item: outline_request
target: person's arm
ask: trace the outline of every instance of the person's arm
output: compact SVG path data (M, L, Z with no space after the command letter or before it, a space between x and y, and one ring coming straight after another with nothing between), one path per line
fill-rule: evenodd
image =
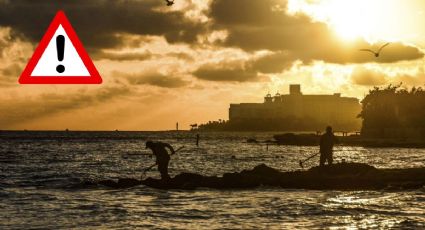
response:
M164 146L168 148L171 152L171 155L175 154L175 151L171 145L167 143L164 143Z
M323 134L321 137L320 135L319 146L319 152L322 152L323 144L323 138L324 140Z

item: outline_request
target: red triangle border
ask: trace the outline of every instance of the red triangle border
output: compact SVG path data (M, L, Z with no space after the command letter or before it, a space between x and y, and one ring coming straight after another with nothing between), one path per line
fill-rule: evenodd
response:
M102 79L99 74L91 59L85 50L75 31L66 16L63 10L58 11L36 49L34 53L21 75L19 79L19 84L102 84ZM30 76L54 35L60 24L62 26L88 71L91 76Z

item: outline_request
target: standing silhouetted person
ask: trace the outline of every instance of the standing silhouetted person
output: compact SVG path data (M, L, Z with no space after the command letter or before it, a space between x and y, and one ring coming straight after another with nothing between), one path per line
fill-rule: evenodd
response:
M200 136L198 133L196 136L196 146L199 147L199 144Z
M166 149L167 148L171 151L171 155L175 153L175 151L171 145L167 143L147 141L146 144L146 148L147 148L151 149L156 158L156 163L158 166L158 171L160 172L162 181L163 180L167 180L171 178L170 177L168 173L168 167L170 159L170 155L168 153Z
M324 166L324 164L327 160L329 166L330 165L331 165L333 161L333 148L334 144L338 143L337 139L334 135L332 131L332 127L328 126L326 129L326 133L321 136L320 141L320 166Z

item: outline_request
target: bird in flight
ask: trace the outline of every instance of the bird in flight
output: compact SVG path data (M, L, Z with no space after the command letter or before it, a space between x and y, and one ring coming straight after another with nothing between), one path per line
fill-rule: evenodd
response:
M388 46L390 43L385 43L387 44L382 45L376 52L370 49L361 49L358 51L364 51L373 53L375 57L379 57L380 55L380 53L384 47Z
M172 6L174 4L174 0L165 0L167 4L167 6Z

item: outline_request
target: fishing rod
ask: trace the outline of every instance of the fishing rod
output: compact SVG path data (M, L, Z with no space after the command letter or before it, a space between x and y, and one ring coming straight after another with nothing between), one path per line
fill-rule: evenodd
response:
M305 168L303 167L303 163L304 163L313 158L319 154L321 153L319 152L316 153L310 156L306 159L302 161L301 159L299 162L299 164L301 168ZM334 151L333 152L333 153L338 152L352 152L357 150L336 150Z
M153 168L153 167L157 165L157 163L154 164L144 169L141 177L142 179L146 174L146 172ZM182 146L176 150L171 154L169 155L171 156L175 154L181 150L185 148L185 146Z
M152 154L150 153L130 153L125 156L152 156Z
M309 157L303 161L301 159L299 162L300 167L303 168L305 167L303 167L303 163L304 163L313 158L319 154L321 153L319 152L318 152L314 154Z

